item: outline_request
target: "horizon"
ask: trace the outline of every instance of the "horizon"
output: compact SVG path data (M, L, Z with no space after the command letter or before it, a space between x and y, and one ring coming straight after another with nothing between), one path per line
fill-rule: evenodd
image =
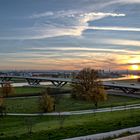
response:
M37 70L44 70L48 71L53 70L79 70L85 67L90 67L96 69L100 69L116 71L123 71L127 70L132 71L140 71L140 6L140 0L103 0L99 1L95 0L78 0L76 1L72 0L68 1L64 0L60 0L59 3L55 0L50 0L46 1L40 0L26 0L22 1L16 0L11 1L9 0L0 1L0 31L0 70Z
M83 69L79 69L75 70L77 69L73 70L56 70L58 69L52 70L44 70L30 69L27 70L21 69L14 70L16 69L12 70L14 69L8 69L6 70L0 70L0 72L20 72L18 73L23 72L77 72L82 70ZM109 73L107 72L112 73L112 72L115 73L120 73L124 74L122 73L129 75L136 75L134 74L139 75L140 74L140 70L127 70L129 69L123 70L115 70L107 69L109 70L99 69L93 69L99 71L104 71L105 73ZM91 67L86 67L89 68Z

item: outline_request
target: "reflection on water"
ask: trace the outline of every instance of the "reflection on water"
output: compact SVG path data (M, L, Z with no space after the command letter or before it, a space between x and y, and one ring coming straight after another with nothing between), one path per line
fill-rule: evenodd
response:
M136 79L140 78L140 76L136 75L129 75L131 79Z
M111 81L124 80L132 79L136 79L140 78L140 76L136 75L123 75L123 77L113 78L106 78L101 80L104 81Z
M19 87L28 86L30 85L26 82L22 83L12 83L11 85L14 87ZM50 82L40 82L40 85L52 85L52 83ZM1 84L0 86L1 88Z
M29 84L27 83L14 83L12 84L15 88L16 87L29 86ZM40 85L52 85L52 83L50 82L40 82Z

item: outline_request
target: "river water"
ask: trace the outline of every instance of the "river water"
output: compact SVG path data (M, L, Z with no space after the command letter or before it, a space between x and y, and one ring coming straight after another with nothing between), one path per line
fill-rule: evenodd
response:
M106 78L101 80L104 81L111 81L124 80L130 80L128 79L132 80L130 79L136 79L140 78L140 76L136 75L123 75L123 77L111 78Z

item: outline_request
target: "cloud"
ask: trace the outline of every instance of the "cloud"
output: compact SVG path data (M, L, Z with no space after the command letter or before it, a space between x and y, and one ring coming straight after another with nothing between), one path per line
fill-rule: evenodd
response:
M108 41L108 44L116 45L123 46L133 46L140 47L140 41L135 40L131 40L119 39L109 39L102 41L105 43L106 42L107 43ZM139 47L139 49L140 49L140 48Z
M107 7L112 5L121 4L140 4L140 0L107 0L106 2L102 3L100 7L103 8L103 7Z
M55 14L51 11L47 11L47 12L36 14L31 15L33 16L30 16L28 17L32 19L37 18L49 16L53 16Z
M136 32L140 32L140 28L136 28L132 27L133 28L129 27L111 27L103 26L105 27L93 26L89 26L91 27L87 27L87 29L99 30L103 30L114 31L125 31Z
M77 11L67 10L65 11L60 11L54 12L50 11L33 15L30 17L28 18L35 18L36 20L36 21L33 27L19 28L18 28L11 30L11 35L9 36L0 36L0 39L3 40L18 40L37 39L42 39L51 37L64 36L81 36L84 30L90 28L88 22L98 20L109 16L114 17L121 17L125 16L125 14L119 13L115 13L97 12L89 12Z
M34 18L32 19L41 18L50 17L51 18L66 17L73 17L78 14L81 13L82 13L82 11L68 10L62 10L58 11L54 12L56 11L48 11L40 13L37 13L30 16L27 18L32 18L30 19Z
M110 2L111 3L119 3L132 4L140 3L140 0L115 0Z
M103 54L107 53L116 54L129 55L131 54L132 55L139 55L140 52L138 50L137 52L135 51L123 49L115 48L116 49L111 48L113 49L105 48L96 48L80 47L55 47L51 48L43 47L32 47L34 48L29 48L24 51L36 52L43 55L48 55L46 56L54 54L63 54L63 57L69 57L68 56L70 53L70 57L73 56L72 58L76 58L74 57L76 54L77 59L80 56L93 56L91 55L96 54L98 53ZM61 55L60 56L62 57Z
M81 17L85 18L86 17L90 17L92 18L94 16L102 16L100 17L109 16L117 17L121 16L125 16L125 14L112 13L106 12L108 13L104 12L87 12L80 10L82 11L78 10L80 11L72 10L63 10L59 11L55 11L57 12L49 11L41 13L35 14L34 14L28 17L29 18L43 18L48 17L53 18L72 17Z
M89 66L95 68L101 68L105 69L112 68L119 68L123 66L127 68L125 64L129 64L132 62L136 64L140 64L140 48L139 33L140 29L139 22L139 6L140 0L81 0L77 1L73 0L68 1L64 0L61 0L62 4L55 3L56 0L49 0L46 2L41 2L30 3L26 11L24 12L17 11L17 8L12 6L12 12L8 14L2 12L3 14L1 18L2 22L1 23L0 44L1 44L0 48L1 52L0 55L1 63L1 67L9 67L9 66L21 69L32 69L80 69L83 67ZM2 11L7 10L4 6L3 9L1 8ZM23 3L19 6L25 7ZM49 5L44 5L46 3ZM9 4L9 9L11 7Z

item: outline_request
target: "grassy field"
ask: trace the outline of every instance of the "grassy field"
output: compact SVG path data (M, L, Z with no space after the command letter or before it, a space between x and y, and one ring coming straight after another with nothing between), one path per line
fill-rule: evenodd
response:
M29 86L19 87L15 87L13 88L13 92L9 94L10 98L12 96L25 96L36 95L40 95L40 93L42 93L45 89L49 87L53 89L53 90L55 94L59 93L57 94L62 93L71 92L70 86L68 85L64 87L59 89L60 88L56 88L56 87L52 85L51 87L50 85L48 86L34 87ZM2 94L1 91L1 87L0 90L0 94Z
M45 89L42 87L32 87L26 86L24 87L17 87L13 88L13 93L9 94L9 96L20 96L33 95L37 95L43 91Z
M140 125L140 110L138 109L136 110L131 110L112 112L104 113L90 114L86 115L70 116L65 117L64 121L62 126L62 117L43 116L37 117L14 117L14 116L2 118L0 120L0 139L3 140L54 140L58 140L66 138L92 134L110 131L129 127L136 126ZM33 122L33 131L32 135L26 134L28 133L28 129L27 129L29 125L26 120L30 120L30 122Z
M7 112L16 112L31 113L40 112L39 105L39 98L35 97L31 98L19 99L5 99L5 103L7 108ZM56 104L56 111L68 111L77 110L92 109L96 107L91 102L76 100L69 97L71 96L62 96L58 104ZM138 99L127 97L120 96L108 95L108 100L100 103L99 106L100 107L107 107L123 105L132 104L140 103L140 99Z
M13 88L15 89L15 93L13 93L17 95L21 94L25 94L34 93L38 93L42 92L43 88L41 87L15 87L17 88Z

